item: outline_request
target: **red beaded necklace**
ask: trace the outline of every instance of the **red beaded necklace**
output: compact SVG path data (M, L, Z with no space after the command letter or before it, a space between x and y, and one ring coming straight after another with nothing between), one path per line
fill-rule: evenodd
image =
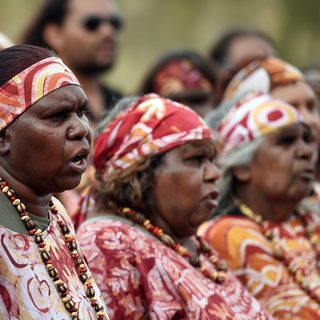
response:
M219 260L210 247L206 242L199 237L197 239L200 245L200 250L208 259L215 269L215 271L210 271L205 265L201 263L199 257L195 257L190 253L188 249L178 243L174 241L172 237L164 233L163 229L154 225L140 213L137 212L129 208L119 208L119 214L124 217L142 226L146 230L152 234L157 238L164 244L172 249L183 257L188 260L191 265L199 269L204 276L217 283L221 283L226 279L227 266L226 262L222 260Z
M319 276L316 274L305 275L303 271L303 265L299 264L292 256L288 255L281 245L281 241L277 234L273 230L267 229L263 219L262 216L256 213L246 205L237 201L240 211L249 219L259 224L265 237L271 244L273 252L275 258L283 263L295 281L309 296L320 304L320 283ZM320 227L313 220L311 216L299 210L295 213L300 219L304 227L306 237L308 238L316 254L318 268L320 267L319 263L320 253L320 245L319 241Z
M50 259L50 254L46 247L43 238L43 232L38 227L35 221L30 217L24 204L17 196L16 192L8 186L6 182L0 177L0 187L3 192L11 202L18 212L30 236L34 236L36 244L37 244L42 260L46 266L47 272L55 285L60 295L63 304L73 320L81 320L78 316L78 310L74 301L68 292L67 284L60 279L57 270ZM98 320L110 320L103 310L103 306L99 304L95 296L95 291L93 288L92 278L87 274L87 268L84 263L77 250L77 245L68 227L59 215L58 211L54 205L50 202L50 209L51 213L57 216L57 221L64 238L66 245L69 249L75 265L78 270L78 275L86 290L86 295L91 301L91 305L95 311Z

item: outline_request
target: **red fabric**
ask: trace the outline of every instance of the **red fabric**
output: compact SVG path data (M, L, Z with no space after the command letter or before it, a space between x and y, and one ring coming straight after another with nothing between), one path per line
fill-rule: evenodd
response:
M171 94L179 93L185 91L195 90L208 91L208 92L212 91L212 86L210 83L201 73L191 62L185 59L181 59L179 60L175 60L169 63L162 68L158 73L155 78L154 83L154 92L162 96L167 96Z
M164 245L158 240L140 230L121 221L108 220L102 218L90 220L82 225L78 233L78 238L87 258L88 263L93 273L110 312L111 319L124 320L138 320L142 319L165 320L254 320L272 319L240 284L231 273L227 274L226 281L220 285L215 283L204 276L200 271L189 264L183 257ZM213 272L213 266L201 255L202 262Z
M206 138L212 138L211 131L198 115L188 107L168 99L162 98L154 94L150 94L141 97L135 104L128 109L117 116L112 123L108 125L102 134L95 141L93 158L94 164L97 170L104 170L112 175L115 171L126 169L147 156L163 152L188 141L197 140L202 140Z

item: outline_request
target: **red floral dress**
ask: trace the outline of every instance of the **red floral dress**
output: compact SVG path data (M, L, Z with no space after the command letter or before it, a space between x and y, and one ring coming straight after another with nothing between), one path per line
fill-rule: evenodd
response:
M238 320L273 319L263 311L260 305L234 277L228 272L226 281L221 285L213 282L192 266L178 254L139 228L131 226L125 219L112 220L106 217L89 220L81 225L78 234L78 238L87 258L88 263L102 292L103 296L111 314L112 319L134 320L143 319L164 320L168 319L183 320L223 320ZM201 260L209 264L202 255Z

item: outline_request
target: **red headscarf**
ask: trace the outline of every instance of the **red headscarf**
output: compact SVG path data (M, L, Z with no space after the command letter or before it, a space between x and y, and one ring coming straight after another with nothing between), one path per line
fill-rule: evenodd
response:
M121 170L127 169L142 159L148 156L164 152L189 141L200 140L207 138L212 138L211 131L199 116L189 108L183 105L161 97L155 94L149 94L142 97L133 105L128 109L120 114L108 125L100 136L96 139L94 147L94 165L98 171L103 171L108 174L113 174Z

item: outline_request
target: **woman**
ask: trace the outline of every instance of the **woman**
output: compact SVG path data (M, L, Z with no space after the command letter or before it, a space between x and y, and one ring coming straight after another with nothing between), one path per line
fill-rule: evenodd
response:
M293 66L277 58L271 57L264 58L256 59L239 66L231 73L229 78L226 78L220 89L223 94L222 101L218 107L216 112L211 112L207 115L206 120L210 127L214 130L218 124L238 99L250 92L257 91L268 93L273 97L284 101L295 107L302 115L305 121L311 128L318 141L320 147L320 108L319 101L314 91L301 72ZM317 163L317 178L309 195L301 202L301 207L315 212L319 212L320 206L320 195L319 191L320 187L319 183L320 177L320 162Z
M265 319L270 318L226 269L225 265L205 243L197 240L193 237L199 225L209 217L216 204L217 191L215 182L219 175L218 170L214 163L215 149L210 130L191 109L153 94L141 97L124 111L120 112L104 129L97 138L93 157L100 183L100 189L94 193L95 205L89 213L89 219L81 225L78 235L90 265L102 290L105 300L115 319Z
M77 186L85 169L91 142L91 134L85 114L87 99L78 81L72 72L56 57L49 50L32 46L15 46L0 51L0 190L0 236L1 240L0 251L0 319L108 319L100 293L90 273L75 239L74 230L67 214L61 204L51 195Z
M228 262L230 267L247 288L276 319L314 320L320 318L320 276L318 268L320 253L319 241L320 224L319 217L298 210L299 203L308 193L314 181L317 157L316 143L309 127L301 121L301 117L295 108L285 103L275 100L264 94L252 94L240 100L222 121L218 129L218 135L222 139L221 164L220 196L216 213L218 217L202 226L197 233L207 240Z
M183 49L168 52L160 58L148 72L143 82L139 91L140 94L155 93L187 105L203 117L214 107L213 101L216 88L216 78L215 71L209 61L195 51Z

